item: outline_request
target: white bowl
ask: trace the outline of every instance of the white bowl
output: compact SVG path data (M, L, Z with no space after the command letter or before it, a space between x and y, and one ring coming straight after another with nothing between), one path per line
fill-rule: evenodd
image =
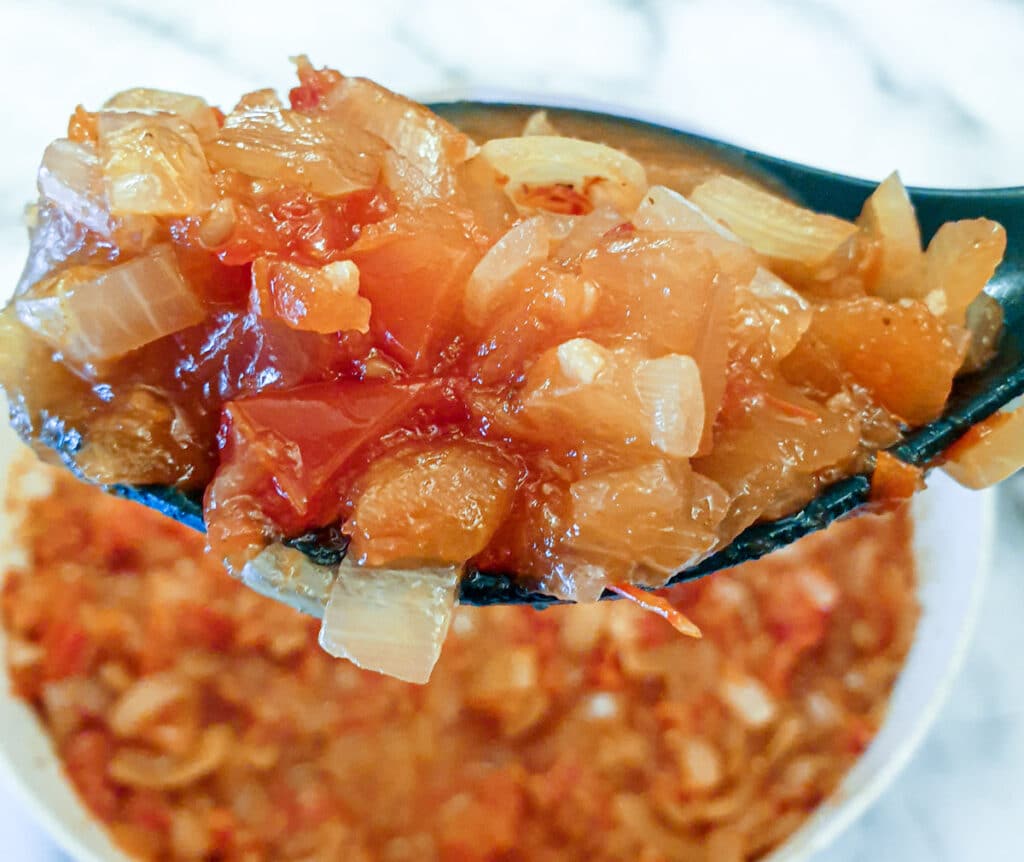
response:
M841 785L833 800L823 804L791 839L769 857L770 862L801 862L826 846L875 799L906 763L933 721L961 663L988 568L993 538L993 494L968 492L936 473L914 504L922 615L912 649L895 690L884 727ZM69 855L80 862L128 862L78 800L64 776L50 744L33 712L4 688L0 694L0 770L11 781L27 807ZM0 489L6 487L6 473L11 461L23 449L5 423L0 431ZM0 563L18 551L9 539L10 516L0 510ZM0 630L0 665L6 667L4 634Z

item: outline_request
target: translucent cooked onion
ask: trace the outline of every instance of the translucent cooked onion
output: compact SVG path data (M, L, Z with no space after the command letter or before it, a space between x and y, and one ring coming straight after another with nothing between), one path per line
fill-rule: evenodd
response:
M690 457L697 453L703 432L705 409L699 368L691 357L680 355L670 355L657 359L639 361L634 372L634 385L649 420L651 441L656 449L676 457Z
M238 575L247 586L259 593L294 606L305 606L313 614L326 607L332 585L336 575L336 566L319 565L300 551L279 543L272 543L243 565Z
M461 563L483 551L510 510L518 472L513 462L487 448L465 441L440 443L423 442L377 459L357 483L351 515L345 526L351 538L348 553L353 561L371 566L391 566L417 564L435 566Z
M698 207L691 201L677 192L664 186L651 186L646 193L632 220L637 229L642 230L679 232L684 231L711 231L728 240L737 241L737 236Z
M632 384L632 366L623 367L613 352L589 339L575 338L545 352L530 370L521 397L524 421L540 429L546 426L560 428L573 439L580 441L595 440L626 445L645 440L647 436L640 403Z
M71 268L27 297L16 300L16 309L19 319L58 349L79 360L93 362L109 360L170 334L199 323L205 316L205 310L179 271L174 254L169 246L159 245L140 257L104 270L89 267Z
M170 707L188 699L190 692L188 681L175 673L169 671L142 677L132 684L116 701L109 712L108 723L116 735L123 737L135 736Z
M739 300L735 313L743 316L734 328L741 342L750 338L762 338L766 341L772 358L778 360L785 358L795 349L801 338L810 326L813 314L810 303L786 283L768 270L759 267L749 285L738 289Z
M196 96L155 89L141 88L134 88L117 93L103 105L104 110L127 111L155 113L169 113L179 117L190 125L202 141L206 141L216 136L219 126L213 110L204 99Z
M523 417L530 424L558 426L567 435L584 443L597 441L684 457L693 456L699 447L706 415L700 371L695 361L689 356L670 354L654 360L640 357L626 349L610 350L587 338L574 338L544 353L529 372L522 395Z
M805 209L735 178L719 175L701 184L691 193L691 200L700 208L715 218L723 222L745 242L761 253L778 259L798 262L811 266L822 264L845 242L859 230L853 223Z
M323 197L337 197L372 188L379 178L385 145L378 137L356 126L349 127L325 115L307 115L269 104L237 109L228 116L217 137L206 145L207 156L217 167L233 169L252 177L283 182L299 186Z
M938 292L942 298L942 315L947 322L956 325L963 325L970 305L978 297L1002 260L1006 247L1006 231L999 223L982 218L945 223L939 228L929 244L925 259L925 289L929 297Z
M550 244L548 227L542 217L536 216L519 222L494 244L475 267L466 285L463 308L467 319L475 325L482 325L498 309L509 292L515 289L513 279L518 274L535 267L548 258Z
M755 677L727 670L722 679L719 689L719 697L743 723L752 728L763 727L773 720L777 712L777 705L764 685Z
M343 123L346 129L364 130L387 144L391 151L385 157L384 170L388 186L400 195L414 201L437 196L448 196L455 190L454 171L476 152L476 146L465 134L423 106L364 78L343 78L325 97L323 111Z
M1024 466L1024 406L1011 412L997 414L971 430L947 452L948 459L943 465L943 470L960 484L972 489L982 489L1003 481Z
M216 724L206 727L194 750L181 759L140 749L119 748L109 763L109 774L116 781L130 787L157 790L171 790L184 787L198 781L218 769L228 756L234 741L234 733L229 725Z
M104 111L98 117L98 150L110 212L116 216L126 215L179 216L200 215L210 208L216 200L213 178L197 134L188 123L171 114L147 114L132 112Z
M607 232L623 222L624 218L614 207L602 206L581 217L572 217L571 228L557 247L557 257L567 262L596 247L600 240Z
M111 219L103 187L103 176L95 147L91 142L78 143L65 139L57 139L46 148L38 174L37 183L40 194L74 219L92 231L105 235L109 232Z
M640 466L594 474L573 483L570 489L572 518L577 526L565 540L569 550L586 560L600 563L609 582L647 582L660 585L672 574L697 561L716 541L710 522L702 523L696 512L695 483L685 464L654 461Z
M971 338L967 353L960 371L966 373L978 370L990 361L994 355L1002 333L1004 322L1003 306L989 294L982 292L971 303L967 308L965 316L965 324Z
M140 383L118 388L117 397L97 408L90 422L89 432L76 456L76 463L82 474L91 481L103 484L111 483L181 485L201 480L207 476L205 463L208 457L206 443L189 412L159 388Z
M878 273L874 285L874 293L891 301L896 301L902 298L920 298L924 292L924 260L922 252L920 232L913 204L898 174L894 172L876 188L864 205L858 223L879 241L881 253Z
M567 137L544 135L493 139L482 145L480 156L490 163L499 173L508 178L506 191L515 202L530 188L554 186L568 186L595 205L609 203L622 212L631 212L638 206L647 187L645 170L640 163L619 151L604 145Z
M458 567L411 570L362 568L346 562L341 568L326 609L320 634L320 644L329 654L350 660L359 667L393 676L404 681L423 684L428 681L447 633L455 604L460 572Z

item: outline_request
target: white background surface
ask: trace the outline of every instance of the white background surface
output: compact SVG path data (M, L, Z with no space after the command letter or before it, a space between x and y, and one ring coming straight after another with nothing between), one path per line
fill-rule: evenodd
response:
M268 84L289 87L288 55L306 51L315 62L373 78L413 95L428 96L480 87L620 103L759 150L875 179L898 167L908 183L953 186L1024 185L1024 4L1010 0L931 2L808 0L648 0L634 3L611 0L518 0L510 2L399 0L270 3L184 0L163 4L104 0L0 0L0 285L12 285L26 250L20 209L33 195L34 169L45 144L64 130L67 115L79 101L93 108L118 89L139 84L196 92L227 108L240 92ZM1003 494L997 564L964 672L936 728L906 773L824 859L842 862L871 859L917 862L1021 860L1024 816L1024 625L1024 503L1016 510L1009 490ZM0 788L0 858L23 862L59 858Z

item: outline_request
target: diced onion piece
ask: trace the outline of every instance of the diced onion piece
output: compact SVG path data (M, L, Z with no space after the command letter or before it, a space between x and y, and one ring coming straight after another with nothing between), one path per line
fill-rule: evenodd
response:
M609 582L645 583L660 586L671 575L698 561L716 542L714 527L726 512L725 491L691 472L685 462L654 461L638 466L592 474L573 483L570 489L572 521L577 525L563 540L567 559L590 563L592 571L576 576L579 583L593 582L605 586ZM580 569L573 561L568 566Z
M370 302L359 294L359 270L353 261L338 261L317 268L269 258L258 258L253 264L253 281L255 289L256 312L265 317L277 317L293 329L324 333L348 331L368 332L371 310Z
M880 242L880 263L873 293L893 302L903 298L921 298L926 291L924 284L924 259L922 251L920 231L913 205L898 173L894 172L878 186L864 204L858 223Z
M170 790L179 789L200 780L218 769L228 756L234 741L234 734L230 726L223 724L214 724L205 729L196 747L186 758L182 759L132 748L121 748L114 755L108 767L110 777L119 783L135 788L158 790Z
M640 230L677 232L694 231L711 231L728 240L738 241L738 237L734 233L712 218L684 196L675 191L664 186L651 186L646 193L632 220L636 228Z
M336 573L336 567L316 563L305 553L279 543L272 543L243 565L238 575L248 587L261 594L295 607L306 604L312 613L326 606Z
M520 221L494 244L475 267L468 281L464 298L464 311L468 320L475 325L482 325L502 304L510 290L514 290L513 278L524 271L534 268L548 258L549 249L549 233L543 217L537 216Z
M724 702L743 723L752 728L760 728L770 723L777 713L777 705L763 684L757 678L728 670L723 676L718 693Z
M522 393L524 435L535 432L541 440L555 429L556 436L585 443L611 443L635 449L658 451L685 458L697 452L706 416L700 372L692 357L672 354L651 361L624 350L612 351L589 339L575 337L544 353L529 371Z
M333 656L350 660L359 667L392 676L404 681L422 684L427 682L439 657L455 606L460 574L459 567L429 568L415 570L362 568L345 562L340 569L325 612L320 633L320 645Z
M632 385L632 367L623 369L613 352L586 338L575 338L545 352L529 371L522 395L523 419L531 425L535 425L541 435L556 430L580 441L605 441L625 444L643 439L645 430L639 400Z
M578 338L562 343L556 350L560 370L570 383L588 385L593 384L613 359L609 351L589 339Z
M925 282L927 294L938 292L944 299L942 315L949 324L964 325L968 307L978 297L1002 260L1006 249L1006 231L999 223L983 218L945 223L940 227L930 242L925 258Z
M215 113L205 100L196 96L155 89L141 88L134 88L117 93L103 105L104 110L166 113L175 114L191 126L202 141L206 141L216 136L219 126Z
M208 249L214 249L228 241L236 229L238 222L238 214L234 202L229 198L223 198L212 207L200 221L198 231L199 241Z
M794 261L813 266L824 263L837 249L858 231L855 224L828 215L818 214L732 177L716 176L697 187L691 194L691 200L701 209L724 223L742 239L760 253L783 260Z
M539 110L530 114L524 126L522 133L523 136L535 136L539 135L556 136L560 134L557 129L551 122L546 110Z
M16 297L14 305L16 315L23 325L34 332L50 345L59 350L68 350L69 323L62 300L72 286L89 280L103 271L92 267L72 267L34 285L30 293Z
M686 781L687 790L696 791L705 791L713 789L721 782L724 772L721 753L705 739L699 736L687 736L680 738L678 745L678 754L680 766ZM742 859L742 851L736 853L735 858ZM709 858L721 858L714 856L709 854Z
M199 140L191 126L173 115L104 111L98 115L99 153L111 215L185 216L203 214L217 200L212 176Z
M89 481L101 483L181 485L201 482L206 475L207 447L189 413L160 389L138 383L118 387L117 397L97 410L90 419L89 432L82 447L76 454L76 466Z
M703 432L705 409L699 368L691 356L669 355L655 360L642 360L637 363L634 373L634 386L650 422L651 441L656 449L676 457L691 457L697 452Z
M960 373L968 373L980 369L992 359L1002 334L1004 323L1004 313L1001 303L985 292L981 292L967 308L965 324L971 339Z
M199 323L205 316L204 308L181 275L171 248L161 244L142 256L105 270L84 267L66 271L42 297L17 301L19 318L55 346L77 359L92 362L112 359L164 336Z
M448 160L451 166L460 164L476 154L478 148L468 136L426 107L365 78L349 77L339 82L325 98L324 107L327 113L346 120L348 124L364 129L381 139L403 158L430 172L441 160Z
M1024 467L1024 407L1018 407L1015 411L999 413L974 427L946 452L948 460L941 466L943 470L960 484L973 489L982 489L1002 481Z
M738 300L735 313L742 316L742 323L733 327L742 342L749 335L766 339L772 359L781 360L791 353L810 326L813 315L811 304L786 283L769 270L759 266L754 277L749 284L738 289Z
M581 217L561 217L572 219L571 228L557 246L557 257L563 261L572 259L596 247L604 235L624 221L622 216L614 207L602 206Z
M40 193L75 220L94 232L106 235L112 227L103 186L103 178L99 160L94 145L88 142L76 143L66 139L58 139L51 143L45 151L38 175L37 182Z
M383 177L387 185L401 200L413 203L438 197L448 197L456 191L455 172L476 150L475 144L463 133L424 106L364 78L342 78L324 97L321 110L348 129L364 130L386 143L390 150L383 157Z
M252 177L294 184L323 197L337 197L372 188L378 180L384 148L380 139L358 127L347 127L325 115L308 115L271 106L237 110L228 116L217 137L207 144L207 155L217 167L233 169Z
M479 154L507 179L506 191L516 203L533 188L563 185L584 196L594 207L607 202L622 212L632 212L640 202L647 187L645 170L640 163L619 151L604 145L567 137L543 135L493 139L483 145Z
M186 700L189 695L189 687L184 679L173 672L163 672L146 676L133 683L115 702L108 715L108 724L115 734L121 737L130 737L135 736L169 707Z

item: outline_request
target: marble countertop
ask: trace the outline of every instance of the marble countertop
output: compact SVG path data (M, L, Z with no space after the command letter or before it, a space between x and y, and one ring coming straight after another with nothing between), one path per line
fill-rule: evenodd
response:
M34 171L43 146L60 133L76 101L95 106L120 88L140 84L198 93L226 106L242 91L270 84L285 89L291 76L287 55L305 51L315 62L380 80L396 89L423 97L485 91L615 104L769 153L857 175L879 178L898 167L908 184L949 186L1024 185L1024 114L1019 97L1024 78L1024 3L1013 0L860 0L856 4L833 0L595 0L483 2L393 0L281 3L182 0L160 5L128 0L0 0L0 66L6 85L0 95L4 131L0 138L0 284L14 284L25 249L21 206L34 195ZM1002 491L996 565L966 664L949 702L921 750L895 784L822 859L849 862L869 858L914 862L974 859L1000 862L1020 859L1019 838L1024 817L1024 625L1024 489L1019 481ZM61 858L0 790L0 836L7 858L28 862Z

